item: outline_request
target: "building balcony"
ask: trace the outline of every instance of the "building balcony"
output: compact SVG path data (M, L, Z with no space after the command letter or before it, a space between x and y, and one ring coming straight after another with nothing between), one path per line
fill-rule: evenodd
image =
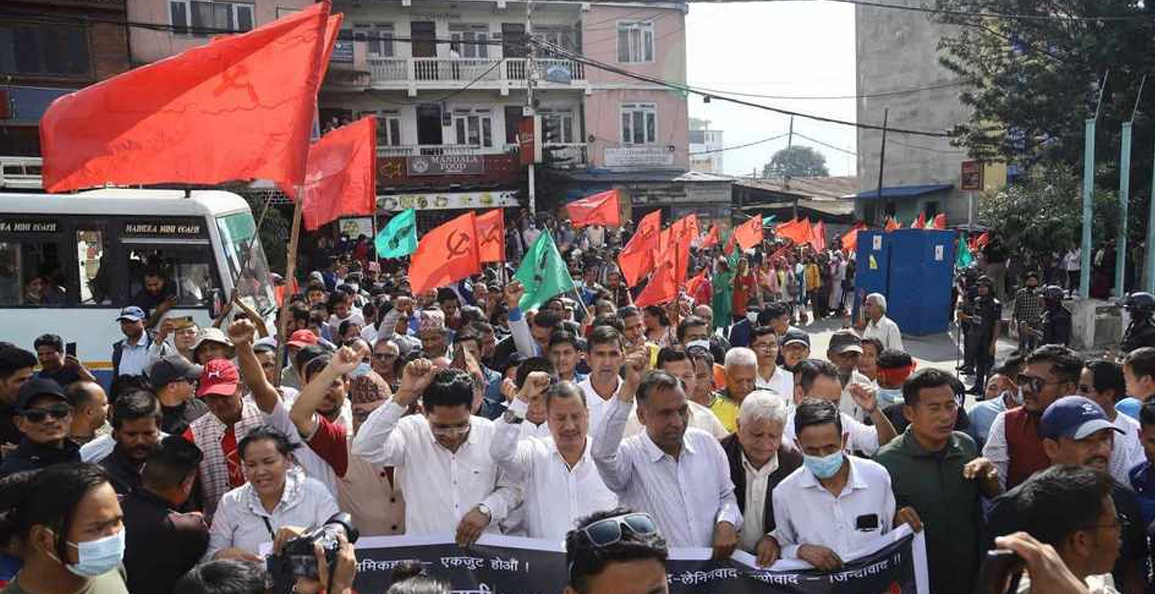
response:
M518 155L519 148L517 143L491 147L468 145L397 145L376 147L378 158L395 157L442 156L453 157L457 156ZM563 168L584 167L587 163L587 146L581 143L547 143L542 145L547 165Z
M525 89L528 76L528 58L396 58L367 56L365 61L369 75L369 86L378 89L407 90L410 95L416 95L417 91L428 89L452 89L468 86L477 89L498 89L504 93L511 89ZM542 58L536 60L539 71L536 86L540 88L585 88L584 64L572 60L555 58Z

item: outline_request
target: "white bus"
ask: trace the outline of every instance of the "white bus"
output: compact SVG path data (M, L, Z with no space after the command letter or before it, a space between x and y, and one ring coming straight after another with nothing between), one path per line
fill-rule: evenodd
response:
M175 290L176 303L167 316L192 316L200 327L206 327L235 289L241 301L270 321L277 303L253 216L245 200L236 194L220 191L102 189L65 195L24 192L0 193L0 338L32 351L35 338L44 333L60 334L65 343L75 343L76 356L107 386L111 378L113 343L124 338L116 319L121 308L132 303L142 290L145 267L160 271Z

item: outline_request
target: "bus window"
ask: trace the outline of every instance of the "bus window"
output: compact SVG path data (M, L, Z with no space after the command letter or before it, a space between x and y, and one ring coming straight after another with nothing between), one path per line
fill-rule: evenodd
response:
M59 247L56 242L27 239L19 242L0 242L0 305L28 305L32 306L63 305L66 299Z
M78 300L80 305L104 305L111 304L110 285L110 270L102 266L105 256L110 254L104 241L105 235L103 229L77 229L76 233L79 288Z
M175 249L168 247L161 248L126 246L128 250L128 264L131 305L136 305L149 312L171 297L175 297L177 307L205 307L210 303L213 284L209 252L207 248L185 248Z
M217 224L228 269L225 273L232 279L237 295L246 305L263 314L273 309L274 297L272 288L269 283L269 273L268 266L252 215L245 211L217 218Z

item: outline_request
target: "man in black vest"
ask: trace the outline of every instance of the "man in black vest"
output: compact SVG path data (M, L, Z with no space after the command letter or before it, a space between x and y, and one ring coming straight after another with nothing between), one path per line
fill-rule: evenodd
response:
M740 548L757 556L759 565L771 565L779 556L778 546L774 539L765 537L776 527L773 513L772 492L779 483L802 465L802 455L793 446L782 441L787 412L785 400L769 391L758 390L751 393L743 400L739 411L737 432L721 441L729 462L731 476L739 509L743 514L744 523L740 537Z

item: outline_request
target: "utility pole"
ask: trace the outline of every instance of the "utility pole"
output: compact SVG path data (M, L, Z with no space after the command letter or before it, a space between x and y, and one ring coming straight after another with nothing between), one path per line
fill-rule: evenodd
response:
M882 203L884 170L886 146L886 141L888 120L889 108L884 108L884 120L882 126L882 132L879 168L876 198Z
M1132 141L1132 127L1145 84L1146 75L1141 81L1131 119L1122 126L1122 152L1120 165L1119 216L1120 223L1116 243L1115 282L1115 297L1122 297L1126 292L1125 282L1128 246L1128 220L1129 202L1130 168Z
M789 129L788 144L788 149L792 147L792 140L794 132L793 133L794 125L794 116L791 116L790 119Z
M1095 111L1091 118L1085 119L1085 140L1082 207L1082 220L1080 287L1080 297L1086 300L1089 296L1093 245L1092 239L1093 203L1094 179L1095 143L1096 124L1101 105L1101 101L1109 78L1109 71L1104 77L1100 90Z
M545 142L537 126L536 111L533 104L533 97L536 80L535 46L532 41L532 24L533 0L526 0L526 16L524 40L526 45L526 85L527 108L528 116L533 118L534 123L533 130L535 146L537 142ZM530 158L528 166L528 195L529 208L531 215L536 214L536 197L535 166L534 159Z

